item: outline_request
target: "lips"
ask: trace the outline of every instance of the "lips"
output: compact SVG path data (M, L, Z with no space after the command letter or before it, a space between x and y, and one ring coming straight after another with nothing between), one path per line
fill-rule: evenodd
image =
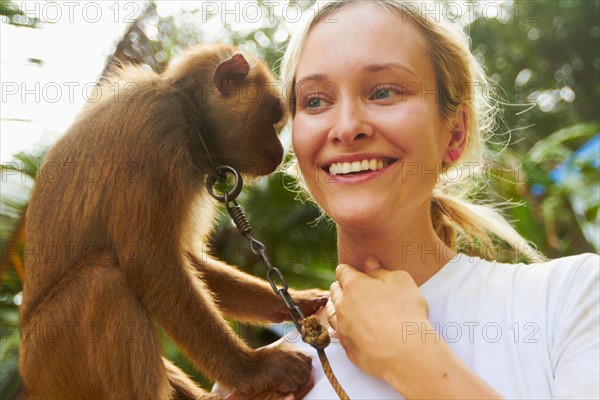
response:
M368 172L380 170L395 162L397 159L383 158L363 158L363 159L333 162L328 164L323 167L323 170L333 176L340 175L358 174Z

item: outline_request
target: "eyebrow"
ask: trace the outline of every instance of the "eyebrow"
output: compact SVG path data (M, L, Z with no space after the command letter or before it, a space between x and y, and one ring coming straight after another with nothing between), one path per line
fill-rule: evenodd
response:
M375 73L382 71L388 70L392 70L397 69L405 71L412 75L416 78L418 78L417 74L410 68L404 65L396 63L379 63L375 64L368 64L362 67L361 70L362 72ZM295 85L300 85L305 82L312 81L316 81L321 82L329 80L326 74L318 73L314 74L310 74L297 81Z
M296 82L296 85L300 85L304 82L311 81L320 81L320 82L329 80L326 74L316 73L318 74L310 74L305 77L304 77Z
M392 63L378 63L376 64L368 64L364 66L361 70L363 72L375 73L381 71L397 69L404 70L412 75L417 79L417 74L410 68L402 64Z

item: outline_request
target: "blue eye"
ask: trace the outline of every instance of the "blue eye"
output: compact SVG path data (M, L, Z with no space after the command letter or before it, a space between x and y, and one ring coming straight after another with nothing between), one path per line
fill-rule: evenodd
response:
M321 106L323 101L322 99L318 98L312 98L308 100L307 105L308 108L317 108Z
M375 92L374 98L377 99L383 99L391 97L390 89L386 88L387 89L380 89Z

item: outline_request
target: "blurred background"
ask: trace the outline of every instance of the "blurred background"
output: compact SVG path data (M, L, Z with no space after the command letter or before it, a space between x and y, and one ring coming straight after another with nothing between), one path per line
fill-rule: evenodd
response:
M0 133L1 188L0 203L1 240L0 279L0 398L12 399L20 384L17 368L19 338L18 315L24 274L23 251L26 241L22 229L24 211L41 162L48 148L67 128L86 101L91 101L89 92L116 60L160 71L183 49L197 43L227 42L265 59L278 74L280 59L296 23L314 1L108 1L65 2L0 0L0 68L1 86ZM472 39L472 49L498 87L503 99L503 113L494 139L488 142L494 163L484 170L488 182L476 196L513 204L504 211L519 231L549 257L600 251L600 103L600 2L595 0L446 2L425 5L415 2L425 12L465 25ZM247 188L239 200L247 212L257 238L267 244L271 258L294 288L327 287L334 279L336 260L335 231L311 204L300 202L290 188L295 178L283 170ZM211 240L216 255L260 277L266 272L224 213ZM231 322L237 332L255 347L276 339L275 330ZM194 370L175 345L162 333L165 354L204 387L212 384ZM283 130L282 141L289 147L289 130Z

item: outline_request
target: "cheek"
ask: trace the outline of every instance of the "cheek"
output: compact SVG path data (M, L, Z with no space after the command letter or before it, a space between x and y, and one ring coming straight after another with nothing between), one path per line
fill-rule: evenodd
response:
M300 118L296 118L292 124L292 144L296 159L305 187L311 195L316 200L315 196L319 191L315 188L315 183L321 181L320 170L315 167L319 151L323 146L323 142L319 130L304 121Z
M296 117L292 124L292 145L298 161L302 167L311 166L315 161L316 153L319 148L319 137L315 133L315 129L304 122L302 118Z
M428 104L418 101L409 101L393 113L383 113L377 116L379 123L379 130L385 134L387 139L396 147L402 149L406 156L411 159L417 158L427 162L433 155L438 153L439 143L437 143L444 137L436 110Z

